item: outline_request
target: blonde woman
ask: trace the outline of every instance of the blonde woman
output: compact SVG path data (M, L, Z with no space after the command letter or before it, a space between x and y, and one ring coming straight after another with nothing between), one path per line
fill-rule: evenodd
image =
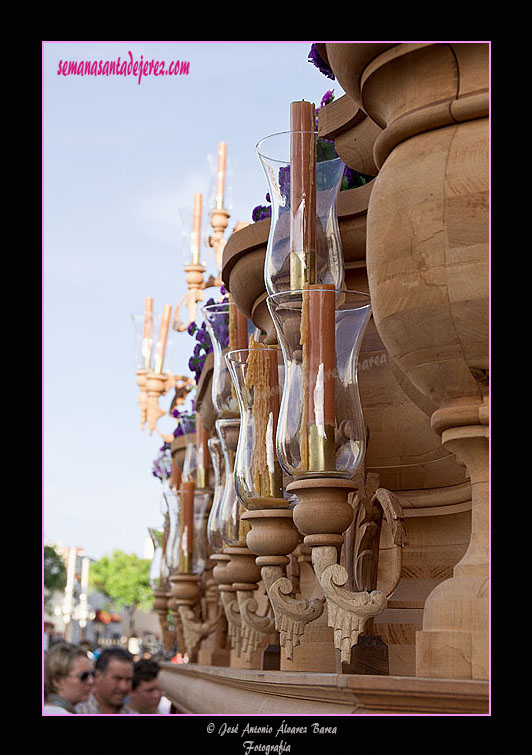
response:
M62 641L51 646L45 655L44 668L44 688L45 702L42 715L67 715L76 713L75 704L87 700L92 690L94 682L94 674L92 661L88 657L86 651L77 646Z

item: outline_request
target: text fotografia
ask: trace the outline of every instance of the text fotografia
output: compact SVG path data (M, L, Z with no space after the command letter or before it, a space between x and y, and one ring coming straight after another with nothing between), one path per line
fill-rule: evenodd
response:
M140 84L142 77L152 76L177 76L188 75L190 70L190 61L177 60L170 62L167 66L166 61L144 60L142 54L139 60L134 60L132 52L128 51L129 59L122 60L120 56L115 60L83 61L69 61L59 60L57 75L68 76L135 76Z

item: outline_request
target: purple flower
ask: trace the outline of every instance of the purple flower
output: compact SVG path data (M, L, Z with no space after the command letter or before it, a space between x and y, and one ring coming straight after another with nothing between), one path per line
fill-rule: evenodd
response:
M259 205L253 209L252 214L252 220L254 223L267 218L271 218L272 211L271 206Z
M172 464L171 449L169 444L165 443L159 450L159 453L152 465L152 475L156 477L162 481L167 479L171 476Z
M320 71L324 75L333 80L335 80L335 76L330 67L324 60L321 56L318 50L316 43L313 43L311 46L308 57L308 61L314 64Z
M330 90L328 90L323 96L320 105L318 109L320 109L330 102L334 101L334 89Z

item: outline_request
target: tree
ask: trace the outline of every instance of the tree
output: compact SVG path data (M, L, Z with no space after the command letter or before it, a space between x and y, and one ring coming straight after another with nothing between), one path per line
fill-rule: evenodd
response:
M116 609L126 608L127 626L127 637L133 633L133 616L136 609L151 610L153 603L153 596L149 581L150 560L140 558L134 554L127 554L120 550L114 550L111 556L106 555L97 561L91 564L90 577L90 585L105 595Z
M65 564L61 556L53 546L44 546L43 559L44 583L44 606L47 611L51 610L50 602L52 594L54 590L62 590L66 586L67 576Z

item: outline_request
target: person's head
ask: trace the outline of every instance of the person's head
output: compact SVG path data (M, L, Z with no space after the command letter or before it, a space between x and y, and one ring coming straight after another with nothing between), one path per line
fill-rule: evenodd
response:
M131 706L138 712L142 714L156 714L162 695L157 679L160 668L159 664L153 660L149 659L141 659L135 663L134 668L132 690L130 698Z
M133 678L133 659L130 653L122 647L110 647L102 651L95 663L95 682L94 693L103 708L120 708L123 704L126 697L130 692Z
M94 676L93 665L84 650L78 646L64 642L58 642L51 646L46 654L44 662L44 673L45 699L55 694L74 705L87 700L94 684Z

